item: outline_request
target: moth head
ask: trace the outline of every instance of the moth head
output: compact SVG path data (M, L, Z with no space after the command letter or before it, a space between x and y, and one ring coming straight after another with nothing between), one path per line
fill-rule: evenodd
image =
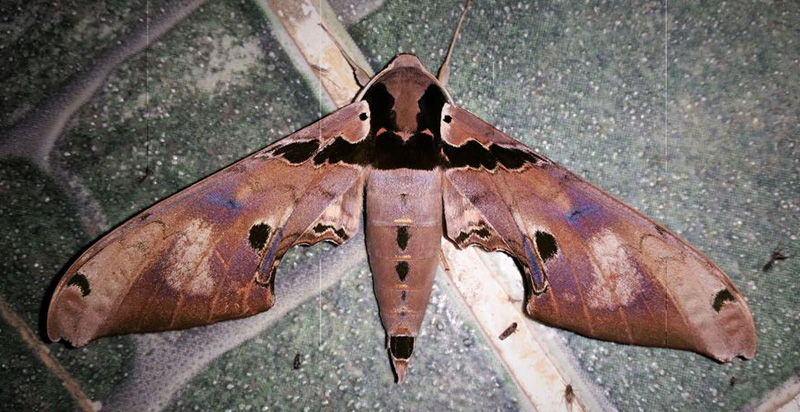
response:
M442 84L424 67L416 56L409 54L400 54L389 65L371 79L355 99L368 101L372 114L371 123L373 131L383 129L394 132L418 133L426 131L437 132L442 106L446 103L452 103L452 98Z

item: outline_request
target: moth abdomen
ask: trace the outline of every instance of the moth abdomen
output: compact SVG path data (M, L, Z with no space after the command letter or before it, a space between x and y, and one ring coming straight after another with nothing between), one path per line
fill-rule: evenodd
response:
M440 243L443 235L441 186L439 172L409 169L390 170L372 170L367 180L366 213L366 243L381 319L387 333L387 347L398 377L398 381L402 381L413 347L413 340L419 333L432 288L435 271L439 263Z

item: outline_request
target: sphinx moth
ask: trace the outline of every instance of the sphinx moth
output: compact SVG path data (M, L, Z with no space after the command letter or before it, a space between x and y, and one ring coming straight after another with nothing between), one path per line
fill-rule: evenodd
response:
M47 316L47 332L50 340L66 339L78 347L101 336L185 328L257 314L273 306L273 282L283 254L292 247L326 241L341 245L354 235L365 220L366 244L381 320L387 333L387 347L398 381L403 380L418 335L440 257L442 236L459 248L474 246L507 253L517 261L528 289L525 311L538 321L598 339L695 351L721 361L754 356L757 341L753 318L741 293L718 267L670 231L455 104L447 89L448 63L457 33L437 77L428 72L414 55L400 54L376 75L368 79L352 103L293 134L237 162L136 215L89 247L66 271L53 293Z

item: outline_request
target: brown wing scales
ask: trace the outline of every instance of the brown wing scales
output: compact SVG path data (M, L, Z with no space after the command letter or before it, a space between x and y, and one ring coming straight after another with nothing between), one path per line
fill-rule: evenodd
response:
M55 291L48 312L48 335L54 341L64 337L78 347L97 337L115 334L183 328L252 315L271 308L274 299L270 286L277 265L285 252L296 244L311 244L325 240L341 244L357 232L362 202L363 172L361 166L349 164L317 166L310 158L335 138L355 141L365 138L370 126L359 115L369 112L367 103L359 102L345 107L314 124L254 154L153 206L111 232L88 249L65 273Z
M755 325L744 298L723 272L698 251L656 223L458 107L444 105L441 129L445 155L456 152L445 175L445 212L448 238L460 247L475 243L487 249L505 251L520 262L533 292L527 299L527 312L540 321L596 338L626 343L692 350L726 362L736 356L753 357L756 345ZM472 150L496 156L476 162L461 161L469 158Z

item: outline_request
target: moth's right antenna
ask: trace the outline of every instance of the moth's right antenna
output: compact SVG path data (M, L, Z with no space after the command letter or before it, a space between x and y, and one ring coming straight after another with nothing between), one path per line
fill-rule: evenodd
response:
M449 79L449 71L450 73L449 65L451 56L463 21L466 14L469 9L472 0L467 0L463 11L461 15L458 23L452 38L448 51L442 64L438 72L437 77L440 83L444 86L446 86Z

